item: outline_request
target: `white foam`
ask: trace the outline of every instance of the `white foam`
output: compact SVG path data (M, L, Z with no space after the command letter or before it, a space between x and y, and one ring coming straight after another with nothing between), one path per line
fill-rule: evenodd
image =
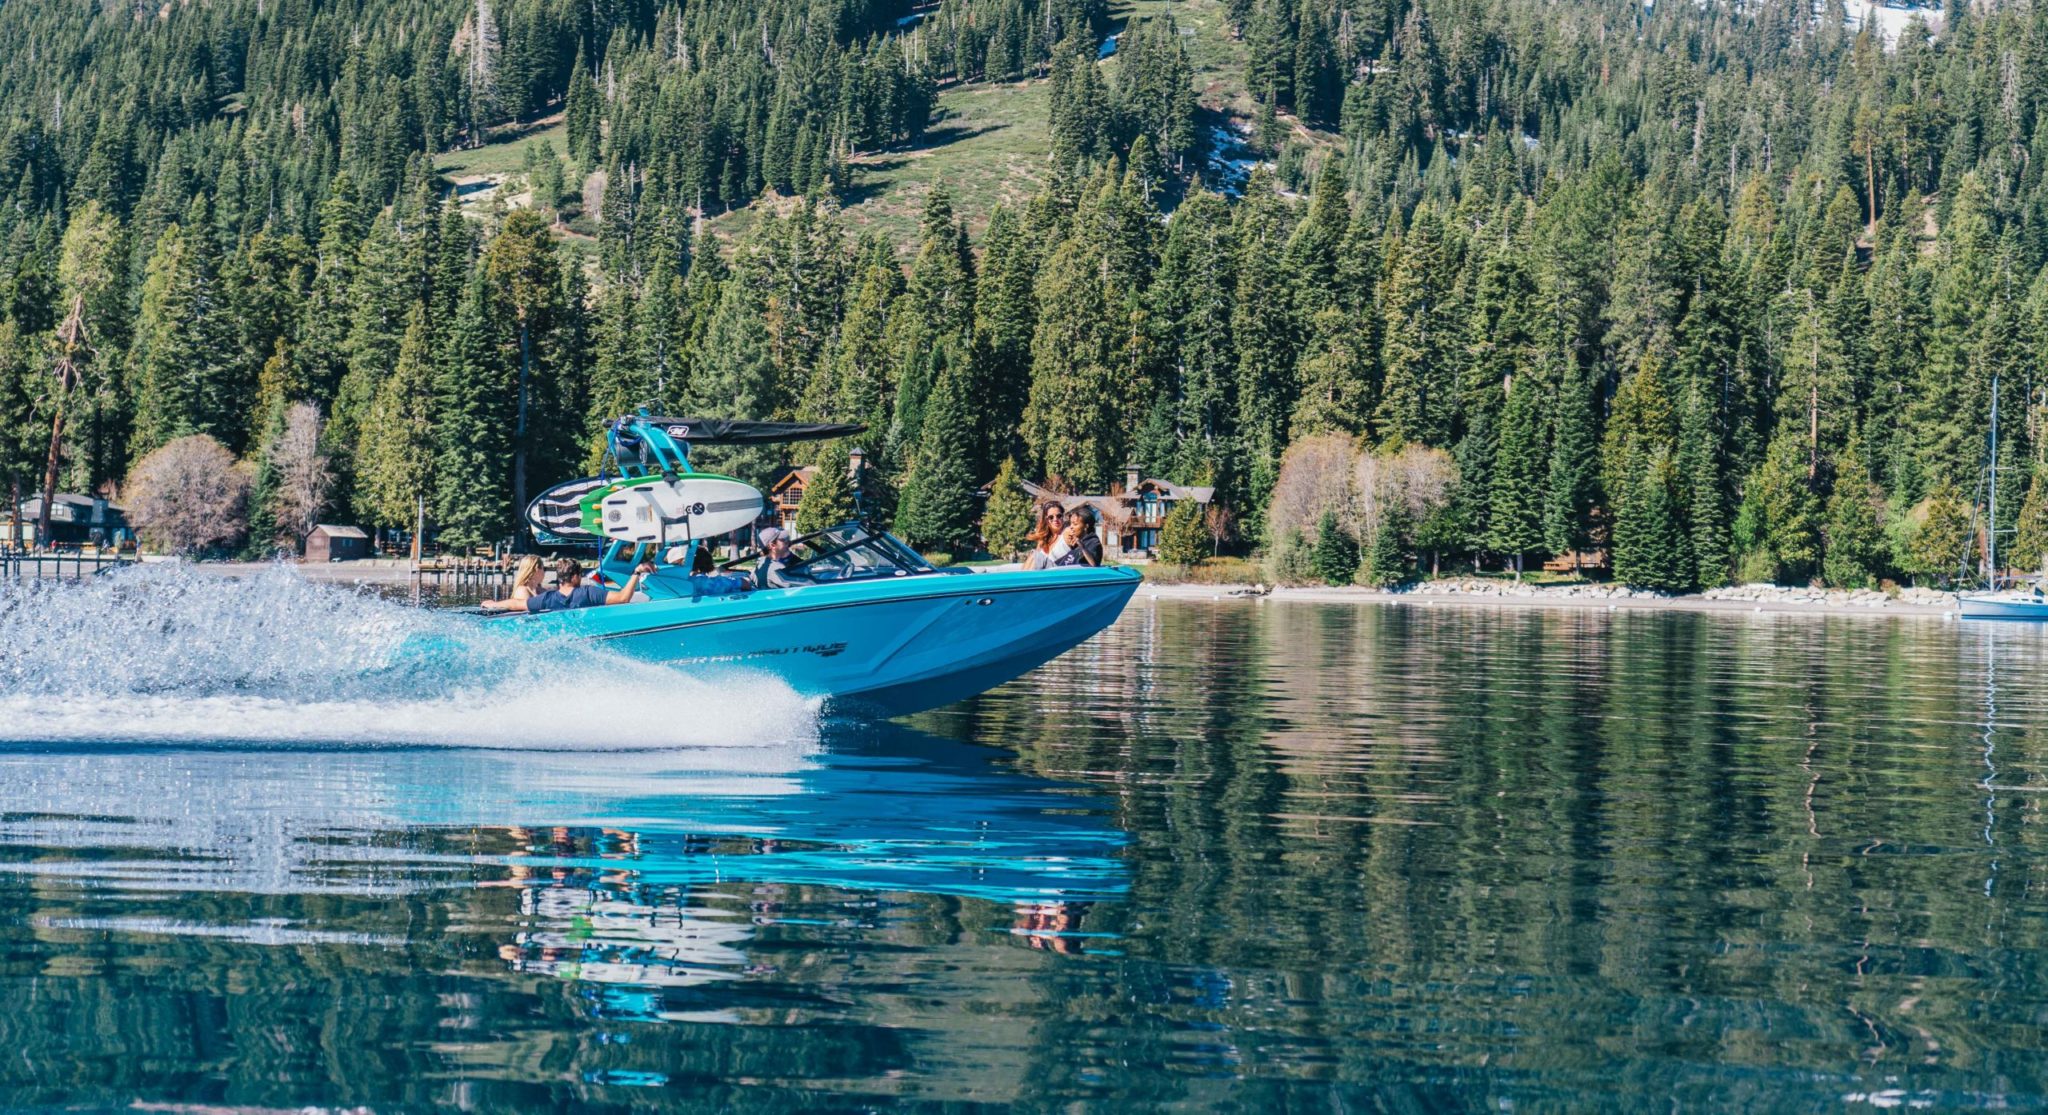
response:
M425 745L531 749L610 750L757 746L782 751L815 743L818 706L770 677L712 683L580 642L537 643L475 618L416 610L347 589L309 583L284 566L235 581L176 565L150 565L79 584L0 587L0 742L143 742L276 745Z

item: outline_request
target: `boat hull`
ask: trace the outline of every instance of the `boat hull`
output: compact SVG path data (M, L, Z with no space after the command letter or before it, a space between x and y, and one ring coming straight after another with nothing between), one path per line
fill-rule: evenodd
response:
M1135 569L1066 569L904 577L759 591L727 597L665 600L509 619L531 636L585 638L635 659L670 666L700 676L763 674L778 678L803 696L827 699L835 709L897 715L945 705L1019 677L1096 634L1115 620L1141 581Z
M1958 599L1959 612L1962 618L2037 621L2048 621L2048 600L2037 600L2025 597L1975 596L1966 595Z

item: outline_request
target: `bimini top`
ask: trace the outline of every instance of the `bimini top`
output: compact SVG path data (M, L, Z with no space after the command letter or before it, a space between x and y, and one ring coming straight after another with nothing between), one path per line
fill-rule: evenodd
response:
M715 418L641 416L621 418L620 425L633 424L660 429L672 439L699 445L767 444L837 438L860 433L866 428L861 424L810 424Z

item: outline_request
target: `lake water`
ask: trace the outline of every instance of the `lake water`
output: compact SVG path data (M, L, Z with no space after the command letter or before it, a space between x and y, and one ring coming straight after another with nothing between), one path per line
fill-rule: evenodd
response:
M539 1109L983 1107L1250 1110L2038 1109L2048 1104L2048 849L2043 826L2046 631L1926 620L1137 600L1113 630L1017 684L902 724L834 722L772 685L709 687L628 670L589 653L534 662L468 646L460 661L393 663L394 647L443 621L276 575L226 588L163 571L134 582L0 599L0 1105Z

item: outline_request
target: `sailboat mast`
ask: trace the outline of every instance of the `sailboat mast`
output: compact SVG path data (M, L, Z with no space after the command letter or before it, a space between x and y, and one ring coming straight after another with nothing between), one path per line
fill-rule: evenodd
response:
M1987 550L1988 578L1991 588L1995 591L1998 568L1996 558L1997 510L1996 505L1997 485L1999 374L1995 370L1992 384L1989 481L1989 521L1987 525Z

